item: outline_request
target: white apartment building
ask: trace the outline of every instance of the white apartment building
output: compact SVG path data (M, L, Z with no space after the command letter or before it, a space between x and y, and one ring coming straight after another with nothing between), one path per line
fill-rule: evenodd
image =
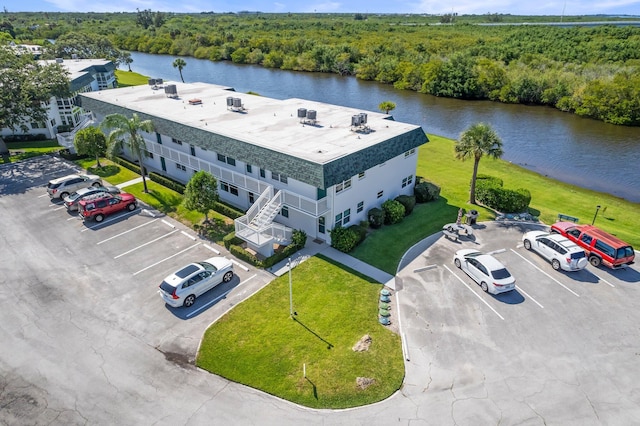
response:
M28 134L35 135L42 134L47 139L52 139L57 137L60 144L69 148L73 148L73 136L75 132L90 122L90 117L76 104L77 94L114 88L118 85L115 76L115 66L112 61L101 59L60 59L39 61L44 64L58 63L64 67L69 73L71 93L70 97L62 98L52 97L47 103L48 117L46 122L35 122L26 117L24 123L27 128L26 132L21 129L2 128L0 132L3 137L7 136Z
M394 121L389 115L300 99L277 100L255 95L240 94L227 87L202 83L166 83L160 86L150 85L79 94L82 109L92 112L99 124L107 114L120 113L130 118L134 113L153 122L156 133L143 134L148 154L144 162L146 168L185 183L197 170L204 170L216 176L221 200L245 210L247 214L235 221L236 235L245 240L252 249L266 256L272 255L274 242L288 244L292 229L303 229L310 238L330 242L330 230L337 226L347 227L367 219L368 210L402 194L413 195L418 147L429 141L420 126Z

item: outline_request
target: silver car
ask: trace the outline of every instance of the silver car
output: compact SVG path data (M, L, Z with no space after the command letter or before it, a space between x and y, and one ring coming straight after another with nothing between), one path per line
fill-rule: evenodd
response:
M78 174L70 175L48 181L47 192L51 199L64 199L65 197L81 188L92 186L102 186L102 182L100 177L96 175Z
M163 300L169 305L173 307L178 307L182 306L189 307L195 303L196 298L223 282L229 282L233 277L233 265L232 261L224 257L214 257L204 261L192 263L166 277L160 285L159 293Z
M474 249L463 249L457 251L454 256L454 264L480 285L483 291L493 294L497 294L509 291L515 289L515 279L509 272L502 263L492 256L488 254L484 254Z
M560 234L551 234L541 231L531 231L524 234L523 239L524 247L528 250L533 250L546 259L551 262L552 267L556 270L575 271L584 269L588 263L584 249Z
M80 200L87 199L96 194L110 193L111 194L118 194L121 192L120 189L114 186L109 186L105 187L101 186L92 186L90 187L82 188L64 198L64 203L69 211L78 211L78 203Z

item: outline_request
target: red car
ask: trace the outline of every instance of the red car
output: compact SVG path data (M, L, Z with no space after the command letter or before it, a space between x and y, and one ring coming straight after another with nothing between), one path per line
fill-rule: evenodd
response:
M607 233L592 225L577 225L571 222L557 222L551 226L551 232L558 233L573 241L585 250L590 263L594 266L604 265L611 268L618 268L624 265L630 265L634 263L635 252L632 246L614 236Z
M133 212L137 207L136 197L131 194L127 193L114 194L106 193L103 196L86 200L79 201L78 206L79 215L82 216L84 220L89 220L93 219L97 222L102 222L106 216L126 209Z

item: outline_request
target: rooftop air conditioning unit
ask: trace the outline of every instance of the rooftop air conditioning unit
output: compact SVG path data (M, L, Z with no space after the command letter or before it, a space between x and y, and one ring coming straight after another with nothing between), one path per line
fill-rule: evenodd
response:
M232 97L227 97L226 99L226 103L228 107L229 107L233 106L233 102L234 98Z
M242 107L242 103L241 98L233 98L233 107L237 108L241 108Z
M316 119L317 114L315 110L307 110L306 117L309 120L315 121Z
M359 114L355 115L353 115L351 119L351 126L357 127L355 126L360 126L361 122L361 118Z
M177 88L175 84L173 84L165 86L165 94L169 97L177 98L178 96L177 92Z
M150 78L148 80L148 85L151 86L155 86L157 83L156 79Z
M306 108L298 108L297 115L298 118L306 118L307 114L307 112Z

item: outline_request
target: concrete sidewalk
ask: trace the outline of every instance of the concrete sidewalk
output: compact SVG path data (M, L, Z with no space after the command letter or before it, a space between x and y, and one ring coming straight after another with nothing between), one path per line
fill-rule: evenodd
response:
M298 264L319 253L331 259L379 282L395 290L395 277L383 271L357 259L332 247L325 243L318 243L314 241L308 241L304 248L296 253L291 259L292 267L295 268ZM283 275L289 271L288 260L283 260L267 270L277 276Z
M142 182L142 177L139 177L132 180L125 182L122 183L114 186L118 187L116 188L122 189L125 187L130 186L134 184Z

